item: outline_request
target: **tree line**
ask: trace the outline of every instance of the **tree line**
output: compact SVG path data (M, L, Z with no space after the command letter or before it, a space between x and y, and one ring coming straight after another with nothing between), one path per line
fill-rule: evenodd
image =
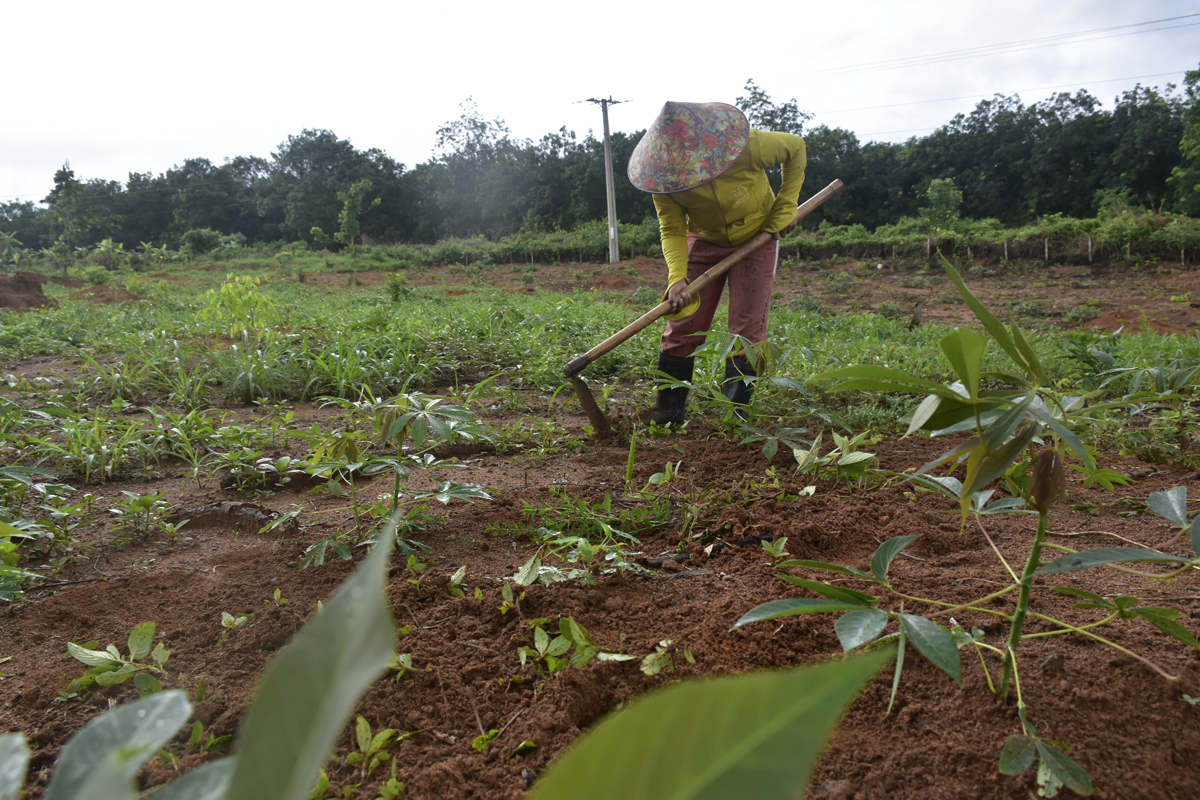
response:
M361 236L377 242L432 242L448 237L483 236L493 240L519 232L569 230L606 215L603 143L590 133L581 138L564 128L535 140L514 138L502 119L485 119L469 98L459 118L440 126L432 158L409 169L377 148L362 150L328 130L306 130L288 137L269 158L237 155L219 166L204 158L189 159L161 174L131 173L126 181L78 178L67 164L55 174L55 188L39 205L29 201L0 204L0 232L30 248L52 248L64 253L108 239L132 249L143 243L177 246L189 231L207 229L248 242L298 241L337 246L324 236L344 222L346 193L369 182L358 223ZM1049 214L1086 218L1116 199L1142 208L1200 215L1200 69L1188 72L1182 89L1138 87L1122 93L1108 110L1089 92L1063 93L1027 106L1016 96L994 96L928 134L899 143L861 142L852 131L816 124L794 99L777 103L751 80L736 101L755 126L798 133L807 140L809 159L806 195L841 177L848 188L807 220L806 226L861 224L869 229L917 216L932 182L950 180L962 194L961 215L1021 226ZM644 131L612 134L619 220L636 225L654 212L650 196L633 188L623 176L631 152Z

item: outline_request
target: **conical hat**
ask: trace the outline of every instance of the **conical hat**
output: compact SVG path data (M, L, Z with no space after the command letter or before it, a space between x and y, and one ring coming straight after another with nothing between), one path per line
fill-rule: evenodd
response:
M628 165L627 174L633 185L644 191L657 194L676 192L697 187L712 180L732 166L743 153L749 141L750 124L744 114L734 106L721 103L701 103L667 102L660 113L634 150Z

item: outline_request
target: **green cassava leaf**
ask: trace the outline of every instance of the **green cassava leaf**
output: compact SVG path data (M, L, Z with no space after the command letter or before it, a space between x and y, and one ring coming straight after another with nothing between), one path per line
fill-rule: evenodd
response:
M872 557L871 564L871 570L877 581L886 585L890 585L887 578L889 567L896 555L918 539L920 535L910 535L912 536L896 537L888 540L878 547Z
M24 784L30 757L30 752L24 735L19 733L0 734L0 800L16 800Z
M936 666L948 674L957 684L962 685L962 671L960 653L952 635L939 625L923 617L909 614L899 614L900 622L906 635L920 653Z
M168 742L191 715L192 709L184 691L174 690L148 696L95 717L70 739L62 749L58 763L44 796L45 800L90 800L94 798L133 799L136 795L132 780L144 763Z
M973 471L969 468L967 479L964 483L963 494L964 499L1002 476L1018 459L1037 433L1039 425L1030 424L1017 431L1015 436L1003 445L995 449L989 454L980 459L978 467Z
M793 800L802 792L818 755L841 714L869 678L893 656L883 651L866 656L779 672L762 672L688 682L645 697L629 708L607 718L552 765L534 787L529 800L660 800L712 800L735 797L759 800Z
M237 763L231 775L225 800L303 800L309 793L321 768L362 694L384 670L395 654L396 631L384 593L388 566L395 538L396 520L394 515L362 563L296 636L290 644L269 662L242 721Z
M1025 371L1032 374L1033 371L1001 322L992 315L966 286L957 270L939 253L943 268L950 280L954 283L965 302L995 341L1015 363Z
M849 588L829 585L816 581L798 578L786 575L775 575L787 582L807 588L826 598L840 602L849 603L867 607L875 605L878 601L877 597Z
M889 618L887 613L874 609L866 609L842 614L835 623L835 630L843 647L844 652L848 653L858 647L868 643L878 637L886 628Z
M206 763L175 779L152 795L150 800L224 800L230 779L236 764L236 756L229 756Z
M1168 490L1151 493L1147 501L1147 507L1156 514L1166 519L1179 527L1186 529L1190 527L1187 512L1187 486L1178 486Z
M1195 648L1200 647L1200 643L1189 630L1177 622L1180 612L1174 609L1154 607L1131 608L1132 613L1145 619L1159 629L1191 647Z
M853 567L846 567L824 562L798 559L781 562L775 566L780 567L791 567L795 566L819 569L850 575L874 582L879 583L872 575Z
M1138 548L1116 547L1112 548L1102 548L1069 554L1042 566L1035 574L1041 575L1070 572L1107 564L1126 562L1160 562L1176 564L1188 563L1187 559Z
M922 428L937 411L942 401L941 397L935 394L931 394L926 396L914 411L909 421L909 425L904 435L906 437L916 432Z
M861 610L862 606L858 604L853 604L820 598L790 598L771 601L760 605L745 613L735 624L731 630L753 622L803 614Z
M1055 587L1052 591L1070 596L1079 597L1090 601L1097 606L1115 610L1116 607L1110 602L1101 596L1088 591L1071 587Z
M966 329L957 329L946 336L940 341L940 346L959 379L967 390L971 401L978 400L980 375L987 342L986 338L978 332Z

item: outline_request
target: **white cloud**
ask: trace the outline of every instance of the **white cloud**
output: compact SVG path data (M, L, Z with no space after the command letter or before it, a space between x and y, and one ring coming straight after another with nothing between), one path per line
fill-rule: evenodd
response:
M1200 26L962 60L832 77L812 74L818 70L1051 36L1194 13L1196 5L1178 0L1126 2L883 2L799 3L752 7L702 0L686 4L623 0L591 5L536 1L432 3L401 2L271 3L252 0L183 4L119 2L108 3L26 3L6 10L8 82L0 131L0 199L39 199L51 189L53 172L68 157L80 177L124 180L130 171L159 173L189 157L268 156L280 141L304 128L329 128L362 148L378 147L410 166L429 158L438 125L459 115L459 102L472 95L485 117L504 117L515 135L535 139L564 125L580 134L601 128L598 108L579 101L600 95L630 101L611 110L613 129L631 131L646 127L666 99L732 101L751 77L777 101L795 97L823 123L852 129L863 139L899 140L933 129L989 94L1048 86L1086 88L1106 102L1138 81L1108 79L1171 72L1176 82L1200 61ZM1044 98L1051 90L1021 92L1026 103ZM904 103L891 109L845 110ZM1141 81L1164 85L1168 77Z

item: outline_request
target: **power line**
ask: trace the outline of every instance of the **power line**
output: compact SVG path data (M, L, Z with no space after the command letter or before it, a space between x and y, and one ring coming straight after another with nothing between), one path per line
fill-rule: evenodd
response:
M1124 29L1200 17L1198 13L1175 17L1030 39L895 59L876 61L793 74L793 77L818 79L839 77L961 60L1044 48L1169 30L1200 25L1199 21L1146 30L1112 33Z
M872 106L811 112L815 115L844 113L891 108L915 105L954 101L958 100L990 97L998 94L1003 95L1012 95L1027 92L1049 90L1077 86L1082 82L1072 82L1058 85L999 91L946 98L905 102ZM1085 83L1096 84L1177 75L1188 70L1186 69L1168 72L1101 80L1087 81Z

